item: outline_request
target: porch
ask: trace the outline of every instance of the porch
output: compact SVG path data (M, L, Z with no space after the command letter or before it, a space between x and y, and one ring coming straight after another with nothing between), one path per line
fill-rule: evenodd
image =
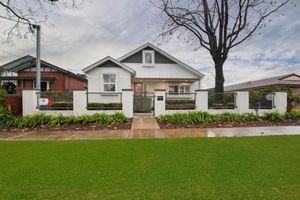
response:
M154 94L155 90L162 90L166 91L166 99L167 103L171 103L176 102L179 100L183 102L192 101L192 105L195 105L195 93L191 93L191 91L194 91L200 87L200 81L196 79L185 80L181 79L133 79L131 88L132 87L134 94L134 115L154 115L154 109L155 111L154 104L155 96ZM194 106L191 107L195 108Z
M29 90L27 89L32 89L36 88L36 77L30 77L10 76L2 76L4 77L0 77L0 86L4 87L10 95L11 94L21 94L24 89ZM52 90L54 87L55 89L55 82L56 78L54 77L41 77L41 91L45 91Z
M131 88L133 89L134 93L134 94L145 93L152 93L156 90L165 90L166 92L174 95L174 97L178 97L196 90L200 88L200 80L198 79L169 79L143 78L145 79L140 78L136 78L132 80Z

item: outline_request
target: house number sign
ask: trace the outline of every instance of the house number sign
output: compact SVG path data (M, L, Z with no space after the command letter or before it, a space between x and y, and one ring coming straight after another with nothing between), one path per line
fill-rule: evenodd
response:
M163 96L157 96L157 101L163 101Z

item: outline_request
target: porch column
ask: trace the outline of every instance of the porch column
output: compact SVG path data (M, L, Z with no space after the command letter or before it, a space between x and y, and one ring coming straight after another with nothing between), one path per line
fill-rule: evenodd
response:
M37 94L35 94L39 91L35 90L23 90L22 93L22 102L23 112L23 116L30 115L32 115L38 111L37 104Z
M207 112L208 110L208 91L206 90L202 90L198 89L200 90L195 90L196 94L196 111L203 112Z
M237 109L239 114L247 113L251 112L249 110L249 92L247 91L237 91L236 94L235 104L236 108Z
M154 92L154 99L155 97L154 106L154 111L155 117L157 117L163 114L165 114L166 95L166 90L164 89L155 89Z
M133 116L133 90L131 89L122 89L122 111L124 115L128 118L132 118Z
M274 95L274 103L273 103L276 110L276 112L283 113L287 112L287 92L285 91L281 92L275 92Z

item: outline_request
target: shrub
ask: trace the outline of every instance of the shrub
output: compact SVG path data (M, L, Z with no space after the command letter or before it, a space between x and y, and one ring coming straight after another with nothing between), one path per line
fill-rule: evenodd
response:
M41 113L29 116L18 117L14 116L9 113L2 107L0 107L0 123L1 125L17 127L22 128L28 127L29 128L33 128L39 125L55 126L59 126L65 124L78 123L82 124L95 123L98 125L121 124L128 122L128 120L123 113L115 113L111 115L108 115L104 113L97 113L93 115L71 116L62 116L64 115L52 116L46 115L43 113Z
M234 122L240 122L253 121L257 121L259 118L255 115L251 113L241 114L227 113L224 113L220 114L216 116L218 120L217 121Z
M195 100L167 100L166 103L166 109L168 110L172 110L189 109L195 109Z
M4 107L0 106L0 124L9 125L13 125L15 117L8 112Z
M189 124L206 123L211 122L215 121L215 120L214 116L209 114L205 112L191 112L187 113L177 113L170 115L163 115L159 116L158 120L163 123L182 124Z
M188 113L177 113L170 115L163 115L159 116L158 120L162 123L181 124L199 124L203 123L220 122L239 122L252 121L256 121L260 119L255 115L251 113L244 114L240 115L240 114L229 113L225 113L214 115L210 114L206 112L190 112Z
M16 117L15 126L20 127L28 127L33 128L37 126L38 125L43 125L48 123L51 118L51 116L48 116L43 113L39 113L34 115L21 117Z
M41 110L73 110L73 102L55 102L50 106L46 105L48 106L40 105L39 108Z
M1 88L0 89L0 98L3 98L7 93L7 91L5 89Z
M72 110L73 108L73 102L54 102L52 106L51 107L51 108L59 110Z
M122 103L88 103L87 109L90 110L122 110Z
M113 123L118 124L122 124L128 122L128 120L123 113L115 113L112 115L111 116Z
M48 91L44 91L46 92L41 92L41 97L49 98L50 97L56 97L69 98L73 98L73 94L70 92L58 92Z
M288 119L295 120L296 119L300 119L300 111L290 111L292 112L288 112L285 114L285 118Z
M269 121L278 122L280 122L284 120L285 119L285 115L281 114L277 112L273 112L269 113L265 113L264 115L264 118Z

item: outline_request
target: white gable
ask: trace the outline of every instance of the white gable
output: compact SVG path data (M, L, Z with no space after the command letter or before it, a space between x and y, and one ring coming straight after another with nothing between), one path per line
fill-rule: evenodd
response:
M183 78L181 79L188 78L196 78L200 79L204 77L202 73L190 66L184 63L162 50L150 43L147 43L142 46L132 51L118 59L118 61L123 63L134 70L136 70L136 77L142 77L144 76L150 78ZM142 52L145 50L151 50L155 52L155 64L147 69L145 68L149 66L143 66Z
M179 79L177 78L184 79L201 79L196 74L184 68L177 64L157 64L157 63L152 66L143 66L142 64L136 63L125 63L125 64L136 72L135 77L136 78L155 78L162 79L162 78L166 79L170 79L174 78Z

